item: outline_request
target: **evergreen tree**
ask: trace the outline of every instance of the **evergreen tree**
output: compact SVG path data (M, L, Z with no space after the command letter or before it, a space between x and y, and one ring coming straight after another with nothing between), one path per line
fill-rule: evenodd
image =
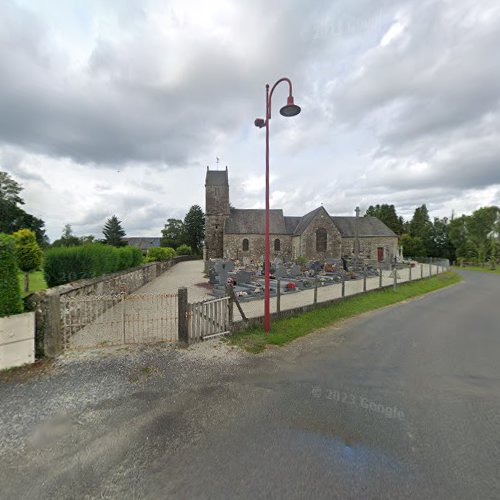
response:
M22 186L10 177L8 173L0 171L0 231L9 234L22 229L30 229L35 232L38 245L45 246L49 243L44 228L44 222L23 210L20 206L24 204L23 199L19 196L22 190Z
M419 237L422 241L425 248L425 252L424 256L428 256L432 249L431 235L432 227L427 207L425 204L415 209L412 219L409 225L409 234L413 237Z
M186 242L192 249L194 253L200 253L203 239L204 239L205 217L201 207L197 205L193 205L185 216L184 224L186 235Z
M114 215L106 221L106 222L103 228L104 240L105 243L113 246L118 247L126 245L123 239L126 235L125 231L121 225L121 221Z

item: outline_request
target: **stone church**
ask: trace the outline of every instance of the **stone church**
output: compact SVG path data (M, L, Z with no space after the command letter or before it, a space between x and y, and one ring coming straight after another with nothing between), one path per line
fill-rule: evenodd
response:
M285 216L281 209L270 209L270 241L271 259L277 257L294 259L299 256L304 256L311 260L322 260L329 258L352 257L355 251L356 240L359 240L359 256L366 261L389 263L398 252L398 236L376 217L356 217L332 216L321 206L302 216ZM265 246L265 209L237 209L230 206L229 193L228 170L211 170L207 167L205 186L206 194L206 203L205 254L206 258L227 258L258 262L263 259Z

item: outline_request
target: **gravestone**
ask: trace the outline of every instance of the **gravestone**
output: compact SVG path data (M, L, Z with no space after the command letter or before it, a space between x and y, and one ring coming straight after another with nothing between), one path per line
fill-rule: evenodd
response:
M241 269L239 270L238 270L235 276L236 281L238 284L249 283L250 283L252 278L253 274L252 272Z
M208 275L209 279L209 284L213 285L218 283L217 276L217 275L214 269L212 268L213 269L209 269Z
M296 277L301 275L301 269L299 265L298 264L294 264L290 269L289 271L289 275L292 277Z
M275 275L277 279L288 277L288 272L284 265L277 265L276 268Z

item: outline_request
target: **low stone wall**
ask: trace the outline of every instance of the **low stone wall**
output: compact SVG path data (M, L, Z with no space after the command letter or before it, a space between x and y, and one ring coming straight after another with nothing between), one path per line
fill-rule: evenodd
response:
M123 292L132 293L153 280L179 262L191 260L195 260L195 257L187 256L179 256L169 261L150 263L115 273L104 275L96 278L77 281L31 294L25 300L25 309L35 311L36 318L35 349L37 358L45 356L52 357L56 356L62 352L63 348L62 316L61 299L105 295L114 295Z

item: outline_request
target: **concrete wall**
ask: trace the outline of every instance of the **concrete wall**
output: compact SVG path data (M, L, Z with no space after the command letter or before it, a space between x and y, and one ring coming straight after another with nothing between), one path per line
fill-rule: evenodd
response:
M324 210L320 210L316 215L300 237L300 247L299 245L300 254L312 260L321 260L327 258L340 258L341 254L341 236L338 230L329 216ZM325 252L318 252L316 249L316 231L320 228L326 229L327 235L327 248Z
M265 252L265 239L264 235L246 235L224 234L224 248L226 253L225 258L228 253L229 258L243 260L244 256L256 262L263 260ZM292 257L292 237L288 235L270 234L270 250L271 260L277 257ZM274 243L275 239L280 239L280 251L274 251ZM243 241L245 238L249 240L249 247L248 251L243 251Z
M0 318L0 370L23 365L29 363L33 363L35 359L34 339L35 331L35 312L28 312L26 313Z
M36 318L35 346L37 357L47 356L52 357L56 356L63 351L63 342L61 297L68 298L102 295L114 295L122 292L131 293L154 279L177 263L195 259L190 256L180 256L166 262L160 262L145 264L141 266L91 279L81 280L56 287L32 294L25 299L25 307L35 312Z
M377 248L380 247L384 248L384 263L389 263L398 252L398 237L359 237L360 247L360 257L365 260L377 261ZM345 257L351 257L354 253L354 246L355 238L342 238L342 255Z

